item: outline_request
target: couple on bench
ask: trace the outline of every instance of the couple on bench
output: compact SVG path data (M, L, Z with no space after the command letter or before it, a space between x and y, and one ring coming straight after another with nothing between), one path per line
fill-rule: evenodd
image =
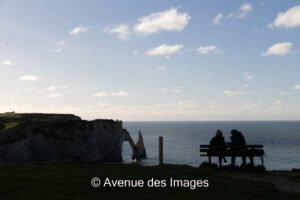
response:
M245 147L246 149L246 142L244 137L243 134L235 129L230 132L232 136L230 137L231 141L231 143L226 143L224 138L223 135L222 131L218 129L216 133L216 136L211 139L210 143L211 147L215 149L227 151L226 144L232 145L231 146L230 150L234 151L237 150L243 150ZM221 159L223 159L225 163L227 162L226 158L221 156L219 157L219 161L221 164ZM235 156L233 156L231 157L232 165L235 165ZM242 156L243 165L245 162L246 164L246 156Z

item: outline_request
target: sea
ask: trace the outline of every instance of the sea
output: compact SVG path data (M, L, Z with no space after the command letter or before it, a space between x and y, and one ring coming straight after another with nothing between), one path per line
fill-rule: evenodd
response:
M158 140L159 136L163 136L163 151L164 163L175 164L183 164L197 167L203 162L207 161L208 157L200 157L200 153L199 149L201 144L208 144L212 137L214 137L217 129L222 130L226 142L230 142L230 130L236 129L244 134L247 144L260 144L264 145L265 154L264 159L264 163L267 170L290 170L294 168L300 169L300 121L178 121L169 121L165 122L123 122L123 126L130 132L132 138L136 142L138 138L138 130L142 132L144 142L148 158L137 163L141 165L158 165ZM124 141L123 146L123 163L132 163L131 158L132 151L128 143ZM260 158L255 158L255 164L261 164ZM237 158L236 164L241 164L240 158ZM217 163L217 158L211 161ZM230 162L230 158L228 158L228 165Z

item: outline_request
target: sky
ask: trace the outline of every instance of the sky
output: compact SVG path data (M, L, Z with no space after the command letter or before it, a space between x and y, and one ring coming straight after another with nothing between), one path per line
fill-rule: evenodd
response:
M20 112L73 113L85 119L117 119L125 121L220 120L300 120L300 2L295 0L278 1L272 0L243 1L231 0L223 1L209 0L163 0L142 1L138 0L121 1L65 0L48 1L42 0L0 0L0 112Z

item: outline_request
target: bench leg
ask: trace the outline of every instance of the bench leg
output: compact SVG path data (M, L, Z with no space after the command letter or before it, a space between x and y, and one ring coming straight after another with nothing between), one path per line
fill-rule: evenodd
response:
M235 164L235 156L232 156L231 159L231 165L234 166Z
M209 162L210 165L211 163L211 156L208 156Z
M242 156L242 164L245 165L246 165L246 157L244 156Z
M250 160L251 164L254 164L254 160L253 156L250 156Z
M264 166L264 163L263 156L261 156L262 165Z
M219 167L222 167L222 157L219 157Z

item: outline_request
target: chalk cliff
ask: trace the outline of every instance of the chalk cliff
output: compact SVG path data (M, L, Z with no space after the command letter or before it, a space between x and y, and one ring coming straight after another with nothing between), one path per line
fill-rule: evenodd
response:
M40 121L35 118L28 118L29 114L22 120L18 119L18 125L5 131L0 131L0 162L20 162L43 161L81 160L88 161L98 161L102 162L113 161L122 161L122 147L124 141L128 141L132 147L133 153L137 159L141 158L129 134L122 126L122 121L104 120L100 120L86 121L76 117L66 115L62 116L56 115L48 116L48 119L45 115ZM4 119L2 121L11 123L13 119Z

